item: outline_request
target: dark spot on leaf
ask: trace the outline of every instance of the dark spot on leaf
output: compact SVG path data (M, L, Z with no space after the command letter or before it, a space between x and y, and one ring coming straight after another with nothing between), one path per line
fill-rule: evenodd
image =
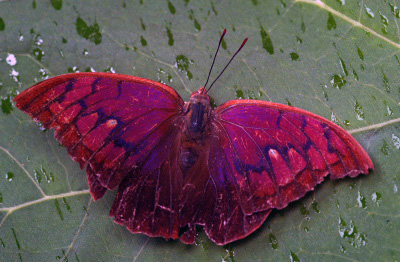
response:
M328 20L327 24L328 30L335 29L336 29L336 23L334 18L332 14L332 13L329 12L328 16Z
M5 27L5 23L3 19L0 17L0 31L4 31Z
M291 53L290 54L291 58L294 62L295 61L299 59L299 55L297 53L293 52Z
M3 113L6 114L10 114L13 109L12 105L11 98L12 97L8 96L5 98L1 99L1 108Z
M169 27L168 26L166 27L168 39L168 44L169 46L173 46L174 42L174 40L173 35Z
M57 10L61 10L62 8L62 0L51 0L51 3L54 9L55 8Z
M171 14L175 14L176 13L176 9L173 4L169 1L168 2L168 7L171 13Z
M266 32L262 26L260 26L260 32L263 45L263 48L270 54L274 54L274 50L271 38L270 37L267 32Z
M271 233L270 233L269 237L269 241L273 249L276 250L278 247L278 241L276 237Z
M147 46L147 41L142 35L141 37L141 45L143 46Z
M92 25L88 26L87 24L82 18L78 17L76 23L76 29L78 34L88 40L96 44L97 45L101 43L102 39L102 35L100 32L99 24L95 23Z

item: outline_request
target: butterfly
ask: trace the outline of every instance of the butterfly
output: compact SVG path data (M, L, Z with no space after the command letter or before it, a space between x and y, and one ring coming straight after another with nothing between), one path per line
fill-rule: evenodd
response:
M337 125L315 114L298 108L270 102L251 100L232 100L212 109L208 92L246 42L247 38L212 84L207 88L211 72L226 30L222 34L205 86L193 92L188 102L184 102L177 92L169 86L147 79L125 75L106 73L78 73L62 75L45 80L24 91L15 98L16 106L48 129L55 129L55 138L67 149L70 156L86 170L90 192L94 200L102 198L107 190L119 189L109 215L119 224L124 225L133 233L143 233L153 237L163 237L167 239L178 239L187 244L194 244L198 225L202 227L210 239L220 246L245 237L260 227L273 209L282 209L315 188L329 174L332 179L357 176L362 173L367 174L374 166L369 156L353 137Z

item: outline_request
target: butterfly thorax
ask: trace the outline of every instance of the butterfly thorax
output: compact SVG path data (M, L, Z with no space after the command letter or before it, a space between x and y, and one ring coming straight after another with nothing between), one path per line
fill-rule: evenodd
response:
M185 103L185 109L184 126L182 132L181 143L182 147L181 156L181 164L183 172L190 170L195 164L199 155L206 143L207 135L210 129L209 125L211 113L210 97L202 92L202 88L192 94L189 102Z

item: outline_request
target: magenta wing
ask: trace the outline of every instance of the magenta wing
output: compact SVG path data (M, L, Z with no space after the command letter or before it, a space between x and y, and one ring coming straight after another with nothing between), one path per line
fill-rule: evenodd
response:
M171 142L174 133L174 125L181 113L183 102L179 95L170 87L145 79L123 75L104 73L78 73L59 76L44 81L23 92L15 99L17 107L30 114L33 119L42 123L45 128L56 129L55 136L60 143L66 147L72 158L80 164L81 168L87 165L87 174L92 195L95 200L102 197L107 189L113 189L120 184L126 175L136 168L148 158L152 151L161 150L160 144L166 141Z
M328 120L309 112L296 108L274 103L250 100L238 100L228 102L216 109L214 115L208 165L210 180L204 204L211 205L213 212L207 211L204 220L198 219L205 227L206 232L217 244L225 244L244 237L258 228L266 218L272 208L282 209L290 203L302 197L309 191L314 189L317 184L321 183L328 174L334 179L342 178L346 176L354 177L362 173L366 174L374 167L368 155L355 139L341 128Z

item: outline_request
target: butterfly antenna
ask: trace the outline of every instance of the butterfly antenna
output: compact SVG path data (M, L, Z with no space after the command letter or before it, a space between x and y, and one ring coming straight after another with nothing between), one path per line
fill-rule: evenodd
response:
M238 54L243 47L246 43L248 39L247 37L243 42L240 47L232 57L224 68L214 81L212 83L209 88L208 88L206 92L208 93L210 89L211 89L214 84L220 77L224 72L229 65L237 54Z
M219 42L218 47L214 56L214 58L208 75L206 83L204 86L204 90L205 90L207 83L208 85L209 80L214 64L220 47L224 37L226 33L226 29L225 28L222 34Z

